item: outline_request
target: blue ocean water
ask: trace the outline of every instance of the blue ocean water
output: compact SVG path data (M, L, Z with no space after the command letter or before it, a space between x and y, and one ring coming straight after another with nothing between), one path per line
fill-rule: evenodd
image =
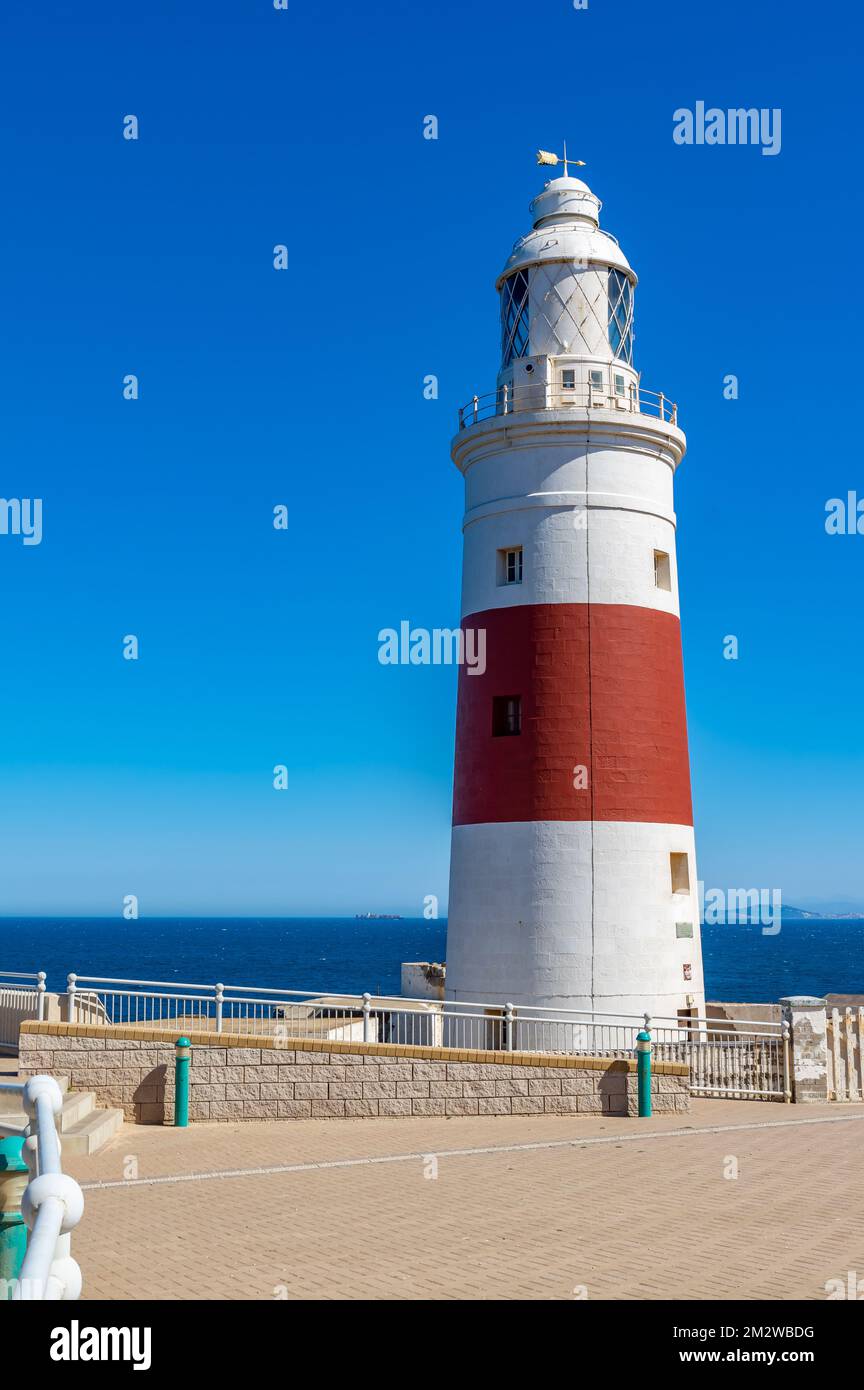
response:
M443 961L446 954L446 921L273 918L143 919L133 922L101 918L0 918L0 970L47 971L49 989L64 989L67 973L197 984L216 983L341 992L399 993L401 961ZM702 928L707 994L710 999L748 1002L773 1001L789 993L864 993L864 920L786 920L777 936L764 935L757 925L715 925Z

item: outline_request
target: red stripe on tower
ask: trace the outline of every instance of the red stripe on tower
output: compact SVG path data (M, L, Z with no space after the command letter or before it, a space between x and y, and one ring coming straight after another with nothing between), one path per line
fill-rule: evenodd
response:
M670 613L622 605L542 604L489 610L464 619L463 627L486 632L486 670L480 675L463 665L459 678L453 824L543 820L588 820L693 823L679 619ZM521 736L494 736L493 699L518 696L521 704ZM574 769L586 768L585 790L580 794L574 789Z

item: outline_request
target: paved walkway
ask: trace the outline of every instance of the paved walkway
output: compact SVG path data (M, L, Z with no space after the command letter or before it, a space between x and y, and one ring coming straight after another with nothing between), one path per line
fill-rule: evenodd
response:
M69 1159L67 1167L85 1187L86 1211L73 1239L88 1298L299 1299L824 1299L828 1279L864 1278L864 1106L791 1106L698 1100L691 1115L639 1121L587 1116L276 1122L192 1126L186 1131L128 1126L94 1159Z

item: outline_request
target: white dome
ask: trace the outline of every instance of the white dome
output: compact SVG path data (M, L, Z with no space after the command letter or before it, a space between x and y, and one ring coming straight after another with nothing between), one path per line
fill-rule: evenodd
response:
M529 208L536 228L550 219L557 221L577 219L588 221L595 227L599 225L599 214L602 204L585 183L578 179L567 176L554 179L547 182L542 193L533 200Z
M561 177L549 181L529 206L535 226L531 232L517 240L497 282L498 288L505 277L516 270L541 261L562 261L611 267L624 271L635 285L638 279L615 239L599 228L599 214L602 204L585 183L573 177Z

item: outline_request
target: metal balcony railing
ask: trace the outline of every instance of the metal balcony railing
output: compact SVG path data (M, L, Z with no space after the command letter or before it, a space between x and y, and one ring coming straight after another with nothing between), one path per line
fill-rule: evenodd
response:
M459 429L463 430L482 420L512 413L549 410L588 409L619 410L626 413L647 415L678 426L678 406L663 393L654 392L637 385L629 385L616 389L605 384L601 386L583 383L570 387L542 382L512 385L506 384L491 392L475 396L459 410Z

